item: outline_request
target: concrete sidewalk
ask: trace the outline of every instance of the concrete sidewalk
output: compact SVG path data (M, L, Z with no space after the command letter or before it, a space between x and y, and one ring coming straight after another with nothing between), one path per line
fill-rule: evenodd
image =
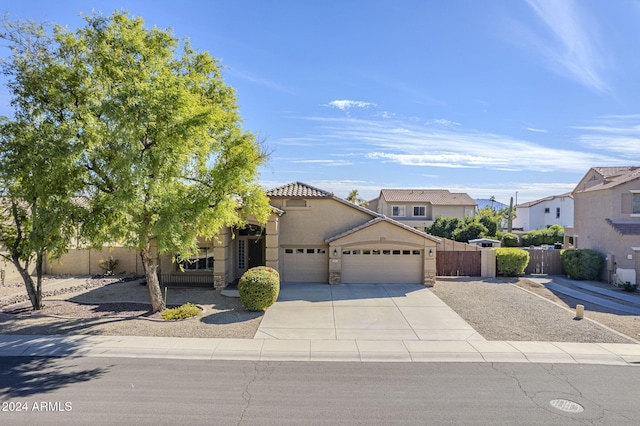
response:
M343 284L339 286L308 283L283 283L278 301L266 311L255 337L259 339L312 340L322 340L451 341L472 341L485 339L453 310L427 288L418 284Z
M0 356L85 357L122 357L213 360L366 362L493 362L597 364L627 366L640 364L640 345L630 344L609 344L545 342L485 341L341 340L214 339L101 336L74 335L68 336L0 335Z

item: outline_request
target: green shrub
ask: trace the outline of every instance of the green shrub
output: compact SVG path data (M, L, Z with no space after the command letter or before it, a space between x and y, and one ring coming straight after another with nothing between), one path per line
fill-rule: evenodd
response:
M637 290L638 286L638 284L632 284L629 282L625 282L622 284L624 291L629 292L634 292Z
M239 280L238 287L241 301L247 310L252 311L264 311L274 303L278 298L280 287L280 278L278 272L271 268L262 266L248 269Z
M499 273L505 276L514 276L523 274L529 262L529 253L525 250L514 248L497 248L496 251L497 268Z
M518 236L512 233L507 233L502 236L502 243L503 247L518 247L519 243L518 238Z
M553 225L545 229L531 231L522 236L522 244L524 247L537 246L544 244L552 245L558 243L562 243L564 239L564 228L558 225Z
M199 307L192 303L187 303L175 308L171 308L167 309L163 312L162 317L164 320L168 320L183 319L193 317L198 315L202 312Z
M604 263L604 258L602 254L594 250L588 249L569 249L561 251L561 256L566 274L572 279L581 280L597 280Z
M536 246L540 246L543 242L543 232L540 230L535 230L527 233L522 236L522 243L523 247Z

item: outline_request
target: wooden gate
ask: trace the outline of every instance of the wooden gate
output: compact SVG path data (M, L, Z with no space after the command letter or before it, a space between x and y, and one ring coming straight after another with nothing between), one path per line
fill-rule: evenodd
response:
M436 256L436 267L438 276L481 276L481 259L482 253L479 251L437 251Z
M562 261L560 255L560 250L524 249L529 252L530 258L529 263L525 270L525 274L539 274L560 275L564 275L565 273Z

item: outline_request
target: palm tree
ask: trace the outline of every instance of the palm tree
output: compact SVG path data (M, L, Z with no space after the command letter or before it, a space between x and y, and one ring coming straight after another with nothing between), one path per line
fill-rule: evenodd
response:
M358 190L352 190L346 198L346 200L352 203L362 207L363 206L365 206L369 203L360 197L358 193Z

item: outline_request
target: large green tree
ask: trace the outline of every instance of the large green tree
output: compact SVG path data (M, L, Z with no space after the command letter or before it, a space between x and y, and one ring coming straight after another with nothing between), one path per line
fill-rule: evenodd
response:
M86 25L74 32L57 26L52 34L55 41L54 60L65 70L59 123L70 123L74 130L72 146L81 146L81 154L72 165L84 172L84 193L87 197L91 216L82 226L82 236L96 246L117 240L139 253L144 267L153 310L159 311L165 308L157 276L156 254L173 254L177 260L185 259L198 252L198 237L213 238L223 226L243 225L250 214L263 224L268 218L270 210L264 190L256 183L258 167L266 158L253 134L243 130L233 89L225 84L216 60L205 52L196 52L187 40L178 39L170 31L145 28L143 20L118 11L107 17L95 15L86 17ZM43 69L44 85L58 77ZM38 100L47 109L47 99Z
M77 132L73 118L69 115L71 99L67 96L68 70L56 60L53 40L47 35L43 26L32 23L12 23L4 20L0 37L9 44L11 52L1 63L2 72L7 78L14 114L11 118L3 117L0 122L0 244L6 251L2 256L13 263L23 279L32 307L37 310L42 308L42 275L46 256L56 258L64 253L77 233L77 225L84 215L83 205L75 196L82 193L84 171L77 165L82 151L75 136ZM35 271L35 282L32 275Z

